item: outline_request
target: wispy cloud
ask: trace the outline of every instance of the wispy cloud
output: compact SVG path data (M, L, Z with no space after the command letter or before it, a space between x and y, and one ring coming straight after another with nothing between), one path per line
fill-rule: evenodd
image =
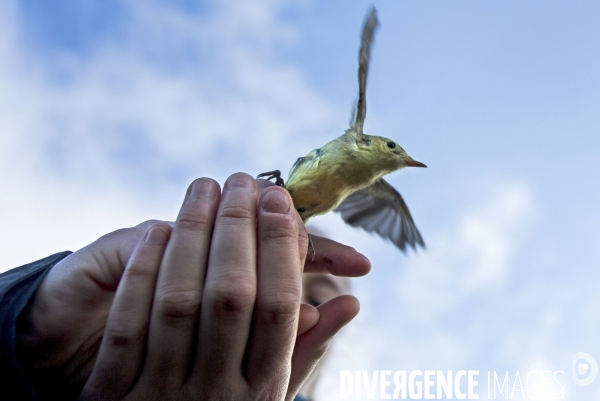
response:
M254 2L250 5L211 3L203 13L190 13L165 3L132 1L127 3L126 18L111 32L80 53L59 49L38 54L22 40L25 28L18 3L3 2L0 17L0 110L2 130L0 183L11 192L4 197L0 218L13 230L2 238L13 252L3 254L0 262L5 269L17 261L31 260L30 248L37 257L57 243L35 235L77 214L77 221L62 227L59 235L70 248L83 245L81 238L89 239L110 226L116 228L126 222L131 225L136 219L149 218L179 197L187 182L197 176L206 175L222 180L231 173L240 170L256 173L275 168L287 168L298 155L298 148L309 151L302 139L325 133L336 115L331 108L310 85L300 68L279 58L275 49L284 46L294 46L301 38L298 30L278 16L291 6L279 1ZM27 247L17 245L27 238ZM92 210L84 205L100 204ZM93 221L105 221L98 228ZM91 234L72 236L68 232Z
M330 370L319 388L321 399L336 399L339 386L339 370L475 369L498 357L496 350L488 349L490 341L499 340L485 329L497 319L507 319L521 307L517 302L504 302L498 316L481 309L492 305L512 290L508 280L516 265L513 260L522 249L539 215L539 205L529 185L518 181L496 182L496 188L490 190L482 188L480 194L472 194L482 202L464 210L453 225L439 228L434 238L428 238L428 249L415 257L409 257L401 267L390 257L374 258L374 268L387 271L378 279L358 288L360 300L366 298L367 307L362 311L357 323L351 326L335 347ZM505 362L518 369L521 363L519 356L513 354Z

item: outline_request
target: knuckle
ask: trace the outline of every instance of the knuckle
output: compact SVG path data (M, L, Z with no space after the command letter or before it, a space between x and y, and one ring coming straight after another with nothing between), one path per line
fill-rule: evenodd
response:
M175 228L179 229L198 232L210 231L212 230L213 220L210 216L204 213L198 213L192 210L186 209L181 212L175 224Z
M141 223L134 227L136 228L140 228L145 229L153 225L161 223L165 223L164 221L153 219L149 219L151 220L147 220L142 223Z
M122 313L110 320L110 322L107 326L104 334L112 347L124 348L143 340L147 332L147 327L139 319L124 313Z
M199 289L163 289L159 294L157 298L157 306L160 314L164 316L176 318L181 317L189 317L197 314L200 307L201 300L200 291Z
M148 229L153 228L155 227L164 229L165 230L169 230L172 228L172 224L168 222L164 221L156 220L150 220L148 225L147 227ZM152 222L151 224L149 223Z
M253 280L238 277L218 280L209 291L211 303L215 312L221 314L235 314L246 311L253 308L256 294L256 287Z
M295 323L300 307L300 298L299 293L290 291L291 292L283 292L263 299L257 302L256 308L257 318L266 323L270 324L283 325Z
M108 241L117 240L120 238L127 236L127 235L132 232L136 230L135 229L129 228L121 228L108 233L103 235L95 241L100 243Z
M277 221L271 221L260 226L260 238L264 241L286 242L295 243L298 239L298 231L292 220L289 216L278 216Z
M255 219L255 212L250 205L245 205L237 202L230 204L222 204L219 210L218 215L219 223L228 223L237 224L241 222L254 221Z
M134 261L126 268L123 274L123 279L136 281L140 280L144 280L154 278L154 271L148 267L148 265L141 263L137 263Z

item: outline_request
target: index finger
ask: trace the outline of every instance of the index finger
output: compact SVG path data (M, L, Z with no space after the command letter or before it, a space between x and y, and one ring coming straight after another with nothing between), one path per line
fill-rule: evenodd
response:
M311 234L316 254L313 261L311 257L306 258L304 266L304 272L319 273L330 273L337 276L356 277L363 276L369 273L371 266L370 261L363 255L350 247L329 239ZM260 179L256 181L259 189L259 198L263 191L276 184L266 180ZM296 217L297 223L301 226L305 226L297 213ZM305 242L300 243L301 251L306 252Z
M255 384L264 381L274 382L279 379L285 382L291 365L291 356L297 332L302 286L302 259L298 253L299 229L296 222L289 193L281 188L273 187L264 192L259 201L259 208L257 214L258 251L257 264L257 294L252 323L252 335L246 357L249 382Z
M363 276L369 273L371 267L371 263L367 257L350 247L329 239L311 234L316 254L313 262L310 257L306 258L304 268L304 272L319 273L330 273L337 276L356 277Z

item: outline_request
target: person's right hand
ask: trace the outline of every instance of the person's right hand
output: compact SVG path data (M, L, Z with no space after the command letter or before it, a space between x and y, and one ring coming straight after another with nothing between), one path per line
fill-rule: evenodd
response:
M149 244L141 241L136 253L132 251L149 227L158 223L150 221L132 229L121 230L110 234L65 259L52 269L42 284L20 322L18 337L20 360L42 394L58 394L76 396L89 376L95 362L100 341L108 342L109 351L101 353L93 378L86 387L87 395L94 395L95 383L102 383L108 370L100 366L111 366L110 355L120 348L138 349L145 333L131 339L105 328L108 312L129 316L140 326L139 318L144 317L149 325L148 353L136 368L127 367L129 378L138 376L148 383L161 383L160 389L172 390L175 382L182 386L184 377L181 359L192 358L186 361L192 372L218 372L220 358L205 360L201 351L211 351L212 344L225 344L234 340L231 335L244 332L238 328L232 331L211 329L204 317L219 314L214 301L220 296L249 298L246 284L236 278L230 282L234 287L214 285L221 278L231 278L231 273L240 269L239 264L233 263L231 258L240 257L236 248L245 245L246 254L251 249L239 237L248 240L250 231L250 210L256 211L257 190L253 180L244 175L233 175L230 180L253 183L246 196L255 201L246 203L246 208L228 207L229 185L224 189L223 200L219 203L218 188L211 196L197 195L198 186L217 186L210 180L196 180L174 227L159 270L155 257L153 267L159 279L148 302L149 286L140 283L149 278L133 273L123 275L124 265L136 266L139 274L140 250ZM272 365L257 376L264 382L268 375L277 382L277 391L289 397L301 384L335 332L357 312L357 301L350 297L335 299L319 308L319 313L305 308L305 314L300 317L300 330L305 330L318 319L317 325L297 338L288 387L283 391L282 380L290 359L282 358L283 365ZM289 261L291 253L287 253L277 266L261 264L259 245L254 308L264 304L264 300L278 296L276 288L293 288L305 255L306 238L302 227L298 225L297 215L292 212L295 234L290 235L290 224L285 241L295 238L297 261ZM317 256L314 263L307 263L307 270L332 272L352 276L365 274L370 268L368 260L350 248L325 239L314 237ZM200 254L207 255L207 235L210 240L210 219L190 220L190 208L213 213L222 208L226 221L233 221L236 212L245 213L245 231L226 226L235 237L227 241L223 240L217 251L218 217L211 245L209 262L203 264ZM290 328L299 316L289 313L280 330L286 339L275 354L288 355L294 344L289 342ZM172 332L171 324L188 321L187 340L180 342L170 341L162 334ZM231 304L216 302L222 313L225 306L232 304L238 317L245 314L245 318L236 320L257 322L254 313L248 318L248 308L239 308L239 299ZM164 296L163 291L176 289L169 284L172 280L182 286L197 285L195 289ZM156 368L168 373L173 372L174 382L167 383L148 379L158 377ZM188 227L195 221L205 228L201 237ZM254 240L265 245L274 238L259 234ZM195 332L189 328L193 317L197 318L199 309L201 318ZM215 260L221 260L226 272L221 277L220 268L215 268ZM170 231L171 224L159 223L159 230ZM151 313L139 313L140 309L148 308L154 299ZM111 336L111 332L118 341L103 340L103 334ZM290 291L285 291L286 306L291 303ZM254 328L252 333L246 333L247 339L254 339L257 335ZM198 352L191 352L189 345L198 343ZM117 286L130 289L119 291L113 303ZM238 366L239 370L247 374L247 366ZM179 371L166 368L174 365L179 365ZM246 266L246 279L253 269ZM200 385L195 374L196 381L188 389ZM125 376L119 375L118 380L126 383ZM267 193L285 190L270 188ZM223 291L225 287L233 289L231 293ZM185 262L185 250L190 258ZM158 361L149 355L159 355ZM184 316L170 316L180 314L182 308ZM273 318L277 313L266 313ZM203 286L204 272L207 280ZM260 294L272 294L265 298ZM260 284L270 283L266 288ZM273 353L265 358L274 358ZM229 347L220 350L224 353ZM160 249L156 243L154 249Z

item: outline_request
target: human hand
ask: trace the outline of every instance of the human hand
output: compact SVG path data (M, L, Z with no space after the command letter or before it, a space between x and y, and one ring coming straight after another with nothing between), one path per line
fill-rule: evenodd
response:
M125 266L136 261L133 250L144 234L155 222L147 222L133 228L121 230L109 234L65 259L52 269L38 290L28 309L22 316L18 330L19 359L42 394L61 394L65 396L76 396L90 375L105 328L106 320ZM289 389L291 394L293 386L299 386L303 378L310 369L307 364L321 352L319 348L330 337L356 312L356 301L351 298L340 298L320 307L319 311L321 316L316 326L298 338L292 361L293 371ZM366 274L370 268L367 259L347 247L325 239L314 237L315 246L318 250L315 262L307 265L305 269L313 271L330 271L351 276ZM176 221L173 235L169 241L184 247L177 252L168 246L163 263L165 267L169 256L176 259L187 253L198 253L198 239L193 236L175 241L180 228ZM175 275L186 282L202 286L202 277L207 266L197 261L190 273ZM306 247L306 237L297 225L297 246L298 264L304 259ZM299 330L309 328L319 314L309 309L300 317ZM208 272L201 304L195 306L205 308L210 279ZM155 305L150 318L150 333L157 332L153 328L157 306L155 297ZM271 276L280 278L280 273L294 271L293 266L275 271ZM177 302L173 307L192 308L189 302ZM156 288L157 296L161 288L162 266ZM162 229L169 230L170 225L161 224ZM257 194L253 191L255 210ZM197 290L196 299L203 289ZM273 281L283 286L279 279ZM154 341L149 335L149 345ZM207 202L195 202L206 206ZM265 239L258 236L259 243ZM286 327L290 328L291 317ZM240 245L238 241L229 244ZM260 282L257 288L260 294Z

